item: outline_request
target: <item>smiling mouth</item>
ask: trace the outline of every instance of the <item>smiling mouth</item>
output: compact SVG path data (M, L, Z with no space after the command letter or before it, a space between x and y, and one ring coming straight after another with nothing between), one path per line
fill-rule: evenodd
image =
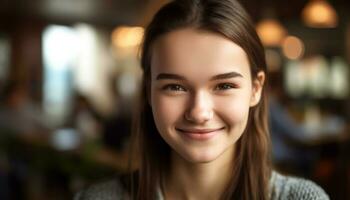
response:
M186 129L176 128L176 130L182 132L186 133L201 134L206 134L221 130L225 129L224 128L223 126L222 128L210 129Z
M207 140L214 137L215 136L219 134L221 130L225 129L225 127L221 127L223 128L207 129L188 129L176 128L177 132L178 131L188 138L195 140Z

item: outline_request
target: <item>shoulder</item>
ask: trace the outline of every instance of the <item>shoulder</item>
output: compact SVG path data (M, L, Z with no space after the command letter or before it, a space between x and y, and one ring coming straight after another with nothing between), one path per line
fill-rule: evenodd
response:
M272 189L271 198L273 200L285 199L288 200L329 200L328 196L323 189L312 181L301 178L286 176L280 174L274 171L271 178L271 191Z
M95 199L104 200L124 200L128 199L127 191L119 178L115 178L115 179L107 181L94 184L79 192L74 196L74 200L97 200Z

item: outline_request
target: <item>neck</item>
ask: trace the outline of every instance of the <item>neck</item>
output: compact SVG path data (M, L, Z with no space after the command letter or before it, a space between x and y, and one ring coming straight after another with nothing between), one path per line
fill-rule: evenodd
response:
M209 199L211 200L215 199L219 199L225 190L232 176L233 170L233 152L227 152L222 155L218 158L213 161L206 163L191 163L182 158L181 156L173 152L172 155L171 165L169 173L165 178L164 183L164 189L165 199L185 199L189 200L194 199L202 199L204 200Z

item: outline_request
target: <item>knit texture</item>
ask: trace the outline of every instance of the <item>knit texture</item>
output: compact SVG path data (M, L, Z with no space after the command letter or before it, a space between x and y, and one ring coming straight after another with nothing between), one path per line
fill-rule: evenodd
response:
M270 181L270 199L273 200L329 200L328 196L322 188L317 185L313 182L305 179L282 175L276 172L273 172ZM91 186L75 195L74 200L129 200L128 196L125 190L119 180L110 181L101 183ZM157 200L164 200L164 199L161 193L159 191Z
M284 176L278 173L274 172L271 177L270 184L271 200L329 200L328 196L323 189L310 180L288 176Z

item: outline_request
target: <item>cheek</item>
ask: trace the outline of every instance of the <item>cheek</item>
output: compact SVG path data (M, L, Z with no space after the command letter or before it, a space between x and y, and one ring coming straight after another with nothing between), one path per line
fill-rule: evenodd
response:
M249 102L250 98L249 94L245 94L247 95L241 95L229 98L220 99L217 103L217 108L220 115L229 123L236 123L245 122L248 118L249 111L250 107Z
M152 96L151 101L153 114L154 116L155 122L159 130L162 129L167 128L164 126L170 125L177 122L179 120L180 120L183 114L184 103L184 99L178 98L169 97L155 93Z

